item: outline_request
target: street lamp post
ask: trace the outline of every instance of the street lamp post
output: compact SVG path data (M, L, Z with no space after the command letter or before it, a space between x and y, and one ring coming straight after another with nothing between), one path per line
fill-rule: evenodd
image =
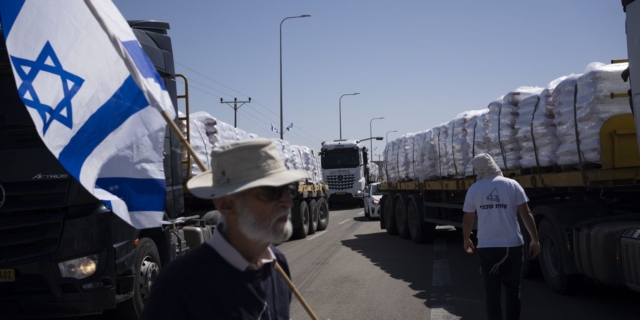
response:
M378 118L374 118L370 120L370 137L372 137L372 121L375 120L380 119L384 119L384 117L380 117ZM373 152L372 141L374 140L371 140L370 143L370 158L372 162L373 160Z
M397 130L393 130L395 131L388 131L386 134L385 144L388 143L388 133L395 132L397 132Z
M284 18L281 22L280 27L280 139L283 140L283 132L284 134L283 125L283 102L282 79L282 25L284 21L288 19L299 18L306 18L311 16L306 14L304 15Z
M340 136L340 140L342 140L341 129L341 101L342 97L346 96L347 95L359 95L359 93L353 93L351 94L344 94L340 97L339 102L339 118Z

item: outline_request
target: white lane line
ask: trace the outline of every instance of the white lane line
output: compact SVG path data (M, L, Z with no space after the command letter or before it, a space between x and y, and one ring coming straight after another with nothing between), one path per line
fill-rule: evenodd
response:
M364 211L362 212L361 212L356 216L360 216L364 215Z
M313 240L313 239L326 233L326 231L320 231L322 232L318 232L314 235L310 237L306 238L306 240Z
M352 221L352 219L348 219L343 221L337 224L339 224L340 225L345 223L349 221Z
M446 259L439 259L433 261L433 269L432 282L432 286L448 286L452 285L452 281L451 274L449 266L449 261Z

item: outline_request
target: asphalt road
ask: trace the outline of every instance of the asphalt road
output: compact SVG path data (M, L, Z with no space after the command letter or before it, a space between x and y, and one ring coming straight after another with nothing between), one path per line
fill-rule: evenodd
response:
M325 231L319 232L304 239L283 243L278 248L286 254L291 269L293 281L319 318L344 319L485 319L483 286L476 255L469 255L462 250L462 237L460 232L448 227L438 227L435 244L419 245L396 236L391 236L379 227L379 221L369 221L364 218L362 208L331 211L329 227ZM585 281L576 295L564 296L551 292L541 278L522 281L522 319L640 319L640 294L627 289L600 287ZM291 310L291 319L309 319L300 302L294 301Z
M293 281L319 318L340 319L420 319L436 320L461 319L467 320L485 319L483 285L477 262L477 256L466 254L462 249L462 234L451 227L438 227L435 244L419 245L397 236L391 236L379 228L379 222L365 219L361 208L353 209L331 210L329 227L324 231L309 236L305 239L290 241L277 246L286 255L291 269ZM578 293L570 296L563 296L550 291L542 278L522 281L522 320L587 319L640 319L640 294L626 289L601 287L585 282ZM291 309L291 319L310 319L295 297ZM85 320L108 320L113 318L105 315L75 318Z

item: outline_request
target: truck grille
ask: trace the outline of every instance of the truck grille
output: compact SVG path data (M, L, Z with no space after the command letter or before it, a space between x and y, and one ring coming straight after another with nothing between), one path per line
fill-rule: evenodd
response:
M16 260L51 254L56 250L62 229L66 209L64 208L69 181L65 180L45 181L10 183L3 184L6 193L5 204L0 211L0 264Z
M623 268L626 281L628 286L637 290L640 290L640 229L630 229L625 232L622 237L621 242Z
M326 181L330 189L335 190L346 190L352 188L354 184L355 180L355 175L351 174L344 175L329 175L326 177Z

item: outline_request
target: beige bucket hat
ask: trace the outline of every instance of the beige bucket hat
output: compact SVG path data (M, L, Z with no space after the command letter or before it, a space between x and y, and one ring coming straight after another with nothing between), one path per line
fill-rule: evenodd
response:
M267 139L257 138L238 141L219 147L214 148L211 153L211 170L200 174L187 181L187 188L195 197L206 199L214 199L229 195L252 188L262 186L280 186L304 179L310 178L307 172L300 170L287 170L274 143Z

